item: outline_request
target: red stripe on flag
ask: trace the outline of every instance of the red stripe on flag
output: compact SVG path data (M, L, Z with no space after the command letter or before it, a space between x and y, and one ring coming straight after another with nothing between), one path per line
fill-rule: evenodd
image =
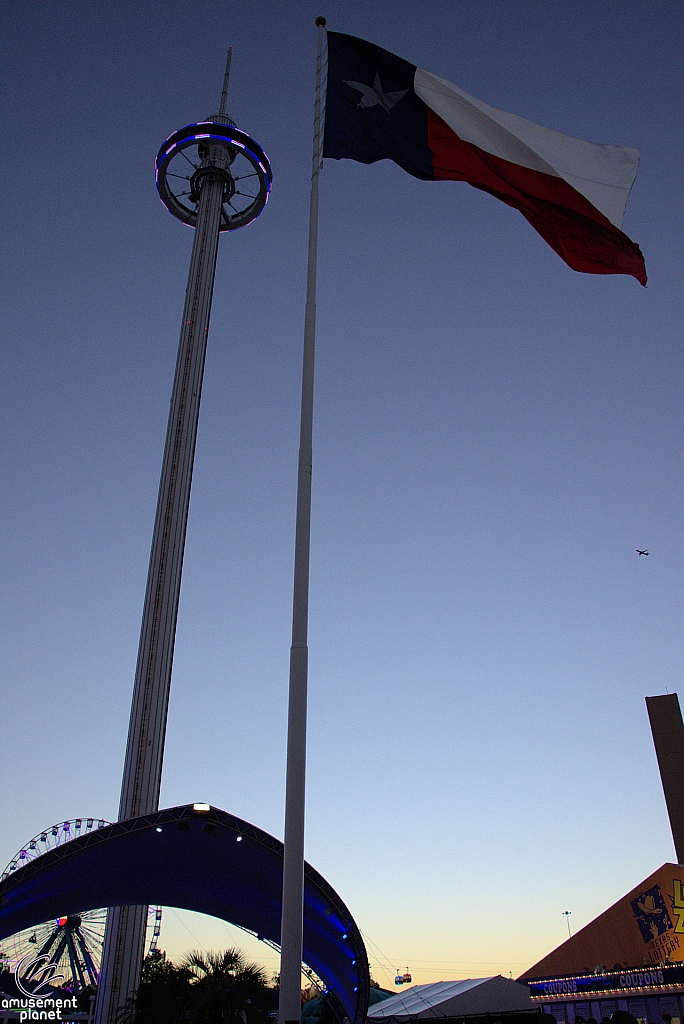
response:
M563 179L521 166L493 155L459 138L447 124L427 106L428 144L432 154L435 180L462 180L492 195L518 210L567 264L576 271L598 274L626 274L634 276L645 286L647 280L644 259L639 246L615 226L583 196Z

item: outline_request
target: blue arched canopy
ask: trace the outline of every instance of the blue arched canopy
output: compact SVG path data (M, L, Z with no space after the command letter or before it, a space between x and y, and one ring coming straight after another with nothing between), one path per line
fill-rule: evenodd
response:
M202 812L187 804L111 825L66 843L26 864L0 883L0 939L47 920L100 907L157 904L201 912L247 929L278 945L280 940L283 861L283 843L249 823L215 808ZM368 1006L369 974L365 945L348 909L326 880L307 863L305 871L303 960L329 987L351 1024L363 1024Z

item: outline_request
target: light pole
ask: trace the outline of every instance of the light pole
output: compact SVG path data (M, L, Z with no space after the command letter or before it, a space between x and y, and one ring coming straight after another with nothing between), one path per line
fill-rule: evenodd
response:
M174 216L195 229L163 461L143 613L118 820L145 815L158 809L176 626L202 383L220 232L240 228L256 218L267 202L272 179L269 161L260 146L225 115L232 47L228 53L219 113L175 132L162 145L156 159L156 182L161 201ZM108 914L95 1020L97 1024L115 1024L118 1015L138 990L147 912L145 907L113 907Z
M568 931L569 939L571 936L571 931L569 918L570 918L572 912L568 910L562 912L562 916L564 916L566 920Z

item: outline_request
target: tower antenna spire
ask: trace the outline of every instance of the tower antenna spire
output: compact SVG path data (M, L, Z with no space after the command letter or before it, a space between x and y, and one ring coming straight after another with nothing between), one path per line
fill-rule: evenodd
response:
M228 86L232 59L232 46L229 46L227 54L226 67L224 77L223 87L219 110L219 115L225 115L226 107Z

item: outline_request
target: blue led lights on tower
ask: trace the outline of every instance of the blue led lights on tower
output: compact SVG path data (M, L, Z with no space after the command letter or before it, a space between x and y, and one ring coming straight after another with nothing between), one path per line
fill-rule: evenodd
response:
M229 49L219 113L174 133L163 144L156 159L156 179L160 198L171 214L195 229L161 477L146 589L118 820L130 819L158 810L164 744L185 539L204 365L220 232L244 227L257 217L267 202L272 180L269 161L260 146L225 115L231 53ZM98 1024L114 1024L120 1010L135 993L139 983L146 916L146 907L112 907L108 915L95 1019Z

